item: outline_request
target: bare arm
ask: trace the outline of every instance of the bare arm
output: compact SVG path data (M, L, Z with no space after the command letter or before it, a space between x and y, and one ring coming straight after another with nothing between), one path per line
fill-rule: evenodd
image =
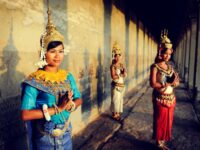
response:
M23 121L33 120L37 119L41 119L44 118L44 115L42 110L40 109L35 109L31 110L22 110L21 113L21 117ZM54 108L48 108L48 111L50 116L55 114L56 113Z
M111 66L110 69L111 74L111 78L114 80L119 79L119 76L117 75L115 70L114 67Z
M151 67L150 78L150 86L153 88L158 89L163 87L163 85L161 83L157 82L157 78L156 80L157 76L157 68L155 67Z
M82 105L82 99L78 98L79 99L74 100L74 102L76 106L76 108L81 105Z
M22 110L21 113L22 120L27 121L29 120L40 119L44 118L44 115L42 110L40 109L33 109L31 110ZM72 106L69 106L67 101L65 100L63 100L62 104L58 106L58 111L61 112L65 110L66 109L70 109L68 108ZM53 107L49 108L48 107L48 112L50 116L51 116L57 113L56 109ZM71 98L73 95L74 94L69 94L68 97L70 100ZM74 103L77 103L78 107L80 104L81 103L77 100L78 101Z
M22 110L21 113L22 120L25 121L31 120L40 119L44 118L44 115L42 110L40 109L34 109L32 110ZM58 105L59 112L61 112L66 109L67 110L68 110L72 107L65 101L59 106ZM48 108L49 115L51 116L57 113L54 107L50 107L52 108ZM74 102L76 106L76 108L82 104L82 99L79 98L74 101Z

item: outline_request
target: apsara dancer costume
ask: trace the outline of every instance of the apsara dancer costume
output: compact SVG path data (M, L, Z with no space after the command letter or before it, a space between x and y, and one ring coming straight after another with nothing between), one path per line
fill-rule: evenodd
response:
M174 87L178 85L178 83L174 83L176 76L178 76L176 72L173 67L166 62L167 66L167 70L162 68L158 65L158 62L156 62L156 63L152 65L152 68L156 68L157 72L156 77L156 82L160 83L163 86L160 88L154 88L153 93L153 104L154 108L153 129L153 138L157 141L163 141L163 143L161 142L159 146L164 149L168 149L164 145L164 141L166 141L170 140L173 120L174 114L174 110L176 103L176 98L174 94ZM161 42L160 46L158 50L158 54L156 60L157 61L160 59L161 55L163 49L170 49L173 53L171 42L167 36L167 32L165 29L161 35Z
M116 79L112 78L111 87L111 110L113 113L113 118L117 120L120 120L120 113L124 112L123 111L123 99L125 88L124 80L127 75L125 71L125 69L122 63L121 63L117 65L115 61L115 57L119 57L117 56L118 54L120 58L122 54L121 50L116 42L114 43L112 50L112 56L113 58L112 63L110 67L111 71L111 75L112 73L113 69L115 73L114 73L117 77Z
M68 91L73 91L73 101L81 97L79 90L77 88L76 83L72 74L64 70L58 70L56 73L52 72L48 72L42 69L38 69L37 71L32 73L26 78L22 84L22 99L21 110L34 110L42 109L45 117L41 119L35 119L27 122L28 133L29 139L29 149L36 149L47 150L57 149L72 150L71 131L71 125L69 121L70 112L75 110L75 103L72 104L71 110L67 111L68 110L59 111L58 106L62 101L66 99ZM41 36L41 45L40 60L37 64L39 68L43 68L47 63L45 59L45 54L49 43L55 41L59 41L63 43L64 38L56 29L51 20L49 8L48 9L48 21L45 33ZM48 115L47 108L54 107L56 113L51 116Z

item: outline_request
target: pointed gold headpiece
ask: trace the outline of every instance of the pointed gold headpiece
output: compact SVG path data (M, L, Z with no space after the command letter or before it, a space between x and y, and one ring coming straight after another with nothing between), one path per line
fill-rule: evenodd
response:
M115 42L112 49L112 55L114 58L114 55L119 54L123 53L122 52L117 42Z
M49 6L49 0L47 0L47 5L48 9L47 11L48 17L48 21L46 27L46 31L42 34L41 38L41 42L40 57L40 61L35 64L40 68L44 68L43 67L48 64L47 63L45 59L45 54L47 51L48 46L50 42L57 41L59 41L63 43L64 42L64 38L63 35L56 30L56 28L51 19L51 14Z
M42 36L42 43L41 47L46 51L47 48L49 43L53 41L59 41L63 43L64 42L64 38L63 35L60 34L56 29L56 28L53 23L51 19L51 14L49 6L49 0L47 0L47 4L48 8L47 12L48 16L48 21L46 26L46 30L44 34Z
M168 30L165 29L161 31L161 48L172 48L172 44L169 38L168 37Z

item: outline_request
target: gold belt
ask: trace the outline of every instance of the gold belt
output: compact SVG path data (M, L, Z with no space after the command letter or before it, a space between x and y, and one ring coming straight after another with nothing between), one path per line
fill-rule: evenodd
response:
M58 137L64 135L64 134L68 129L69 125L68 121L67 121L64 126L63 129L57 128L53 129L52 132L53 133L50 133L40 130L40 134L41 133L45 135L48 135L49 134L54 137Z
M64 135L65 131L66 132L68 128L68 123L65 123L65 125L63 129L58 129L60 128L53 129L52 134L50 134L54 137L58 137Z
M124 87L126 85L123 83L118 83L113 81L112 84L112 85L120 87Z
M168 100L169 100L169 101L174 99L175 97L173 93L171 94L159 94L157 98L159 99Z
M175 97L173 93L171 94L162 94L158 95L158 97L156 99L157 101L164 105L170 106L174 104L175 102Z
M175 100L175 97L173 100L169 100L157 99L157 101L163 104L170 105L174 104Z

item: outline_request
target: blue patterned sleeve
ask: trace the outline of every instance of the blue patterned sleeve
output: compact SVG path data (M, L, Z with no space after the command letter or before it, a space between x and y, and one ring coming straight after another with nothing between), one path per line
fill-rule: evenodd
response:
M78 89L74 78L72 74L70 73L67 77L67 78L70 82L71 88L73 92L73 99L81 98L81 95Z
M36 107L36 101L39 91L35 88L27 84L23 84L22 86L22 90L21 101L22 99L21 106L21 110L28 110L35 109Z

